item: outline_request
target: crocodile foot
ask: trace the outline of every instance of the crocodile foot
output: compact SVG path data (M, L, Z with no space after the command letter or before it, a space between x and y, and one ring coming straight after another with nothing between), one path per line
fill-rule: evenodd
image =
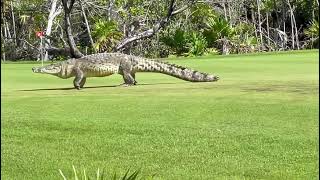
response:
M134 84L128 84L125 83L118 85L122 87L128 87L136 85Z

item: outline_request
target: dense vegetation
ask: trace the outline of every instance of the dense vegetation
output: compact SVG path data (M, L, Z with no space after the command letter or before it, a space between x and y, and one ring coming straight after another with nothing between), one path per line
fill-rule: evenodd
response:
M1 26L2 59L40 59L40 39L36 37L35 32L40 31L45 31L44 41L45 59L59 58L65 56L79 57L84 54L89 54L99 52L112 52L117 51L150 57L166 57L171 54L181 56L197 56L209 53L244 53L260 51L273 51L293 49L315 48L319 47L319 0L235 0L223 1L207 0L203 1L195 0L173 0L169 1L155 0L148 1L138 0L32 0L25 1L21 0L12 1L8 0L1 0L2 15Z

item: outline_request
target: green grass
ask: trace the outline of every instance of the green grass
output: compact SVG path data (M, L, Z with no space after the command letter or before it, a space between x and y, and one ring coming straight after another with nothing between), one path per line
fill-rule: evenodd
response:
M123 82L120 74L102 78L87 79L87 88L79 91L72 89L72 79L63 80L52 76L32 73L31 68L36 64L2 64L1 69L1 147L1 178L6 179L60 179L59 168L69 177L73 176L72 164L79 170L85 168L87 172L95 172L97 168L105 168L111 172L125 173L128 168L135 169L141 168L141 176L150 176L155 174L155 179L280 179L318 179L319 111L319 70L318 51L295 52L233 56L216 56L173 60L169 61L202 71L216 73L222 78L217 83L190 83L165 75L153 73L139 73L136 78L140 85L133 87L113 87Z

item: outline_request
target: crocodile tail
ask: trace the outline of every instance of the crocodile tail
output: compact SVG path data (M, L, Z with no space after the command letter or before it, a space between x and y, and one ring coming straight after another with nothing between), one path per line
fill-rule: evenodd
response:
M140 59L136 67L137 71L142 72L157 72L165 74L181 79L188 81L195 82L208 82L215 81L219 80L219 76L213 75L206 73L201 72L184 67L177 65L164 62L157 61L145 59Z

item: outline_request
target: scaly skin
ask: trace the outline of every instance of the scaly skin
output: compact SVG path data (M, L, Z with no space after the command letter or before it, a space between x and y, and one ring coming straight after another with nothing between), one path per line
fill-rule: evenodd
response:
M64 79L72 77L76 77L73 82L75 88L78 89L82 88L84 86L87 77L99 77L108 76L114 74L122 74L124 81L124 85L127 86L136 85L135 74L137 72L157 72L165 74L179 78L187 81L196 82L206 82L217 81L220 77L200 72L176 65L144 58L120 53L100 53L82 57L77 59L71 59L54 64L46 66L41 67L37 67L32 68L33 72L37 73L41 73L54 75Z

